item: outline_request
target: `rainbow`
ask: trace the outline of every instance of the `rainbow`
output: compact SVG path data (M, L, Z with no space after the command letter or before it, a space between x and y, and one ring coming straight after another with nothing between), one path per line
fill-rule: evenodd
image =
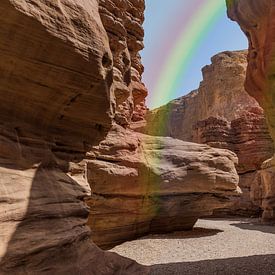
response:
M195 55L197 50L204 39L210 31L212 27L223 14L225 10L225 0L193 0L191 5L188 9L188 15L182 15L184 27L178 35L176 42L170 51L170 53L165 60L161 62L163 64L158 64L157 72L153 72L157 79L156 84L152 91L151 101L154 106L160 106L172 99L176 92L180 81L188 69L188 66Z
M153 70L150 70L150 81L154 84L148 94L152 93L151 100L154 106L160 106L176 97L176 93L181 79L188 69L189 65L203 41L211 30L214 25L225 12L225 0L180 0L182 1L174 18L171 18L170 29L173 29L173 33L166 33L165 30L161 30L165 35L162 45L153 45L158 47L157 51L153 52L151 57ZM159 112L156 121L148 121L147 127L151 129L151 134L163 136L169 136L167 125L170 115L169 103L164 111ZM143 184L148 182L148 177L146 174L146 178L142 178L140 185L145 191L148 187L159 191L160 188L158 179L151 178L149 185ZM152 218L158 215L160 204L159 200L161 199L157 192L154 196L155 206L151 208L150 214ZM141 217L149 214L144 209L143 203L145 206L152 198L145 197L140 208ZM158 164L162 162L162 156L161 155L152 160ZM169 52L170 54L165 58L159 56L159 52ZM148 158L142 152L141 158ZM161 32L156 35L161 35Z

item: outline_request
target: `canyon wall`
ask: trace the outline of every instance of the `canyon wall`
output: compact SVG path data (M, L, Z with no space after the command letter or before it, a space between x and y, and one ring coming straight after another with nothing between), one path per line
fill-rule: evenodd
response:
M213 147L229 149L237 154L239 162L236 167L240 177L240 186L243 192L242 198L231 198L234 202L232 207L222 210L229 214L254 215L259 215L261 211L257 195L259 191L257 187L258 172L261 168L261 163L271 157L274 151L272 140L268 132L268 129L262 109L254 98L250 97L244 89L244 83L246 74L247 60L247 51L237 51L235 52L225 52L215 55L211 60L213 64L206 66L202 69L203 79L198 90L180 98L172 101L166 105L151 111L147 115L147 119L148 123L145 132L152 134L156 134L164 136L169 136L183 140L199 143L207 144Z
M241 51L231 52L227 51L218 54L212 57L210 65L205 66L202 70L203 80L200 84L199 89L192 92L187 95L172 101L166 105L149 112L146 118L148 125L145 133L163 136L169 136L192 142L192 135L193 125L198 121L203 120L209 117L222 117L229 121L238 118L243 111L247 108L258 106L258 103L253 98L248 96L243 87L246 71L247 61L246 63L247 51Z
M90 228L86 226L89 210L83 199L90 196L91 190L84 177L86 164L84 160L93 146L103 139L113 123L116 111L110 107L113 88L113 58L107 34L103 26L99 13L98 0L34 1L3 0L0 4L1 23L0 38L0 92L1 96L0 155L0 274L112 274L116 271L131 274L148 273L147 268L141 266L132 261L111 253L103 252L90 241Z
M216 149L209 146L185 142L171 138L157 137L141 134L128 130L123 133L118 125L110 131L105 140L101 142L95 151L96 159L87 162L87 180L91 187L92 197L86 201L91 207L91 212L88 223L92 229L92 239L101 247L106 248L111 247L124 241L133 239L149 233L164 233L179 230L191 230L199 217L212 215L214 209L219 209L231 204L229 197L240 195L237 187L239 179L234 166L237 162L236 155L227 150Z
M129 128L143 121L146 108L144 102L147 91L141 81L142 67L138 51L142 48L143 32L142 28L144 5L144 0L67 0L53 1L2 0L0 4L1 23L0 38L0 111L0 256L0 274L7 274L130 274L148 274L150 269L115 254L101 251L90 239L102 246L109 246L130 238L157 231L191 228L200 215L210 214L213 210L227 205L229 196L238 194L238 176L235 170L236 155L226 150L214 149L205 145L192 144L169 138L158 138L133 132Z
M249 1L241 0L227 0L228 11L228 15L232 20L237 21L248 39L249 43L248 64L245 85L247 92L257 100L264 110L271 137L275 141L275 106L274 102L275 86L275 34L274 30L275 26L275 0L264 0L260 1L254 0ZM270 221L274 222L275 218L275 183L274 179L275 167L274 157L265 162L259 175L258 187L259 197L259 203L264 210L263 217L263 221Z
M144 18L144 13L145 5L143 0L120 1L102 0L99 3L99 13L106 31L109 39L109 43L113 58L113 79L110 98L111 100L111 107L115 122L120 125L126 127L137 122L142 122L147 109L145 105L145 99L147 95L147 90L141 80L141 76L143 72L143 68L139 51L143 49L143 42L144 32L142 25Z

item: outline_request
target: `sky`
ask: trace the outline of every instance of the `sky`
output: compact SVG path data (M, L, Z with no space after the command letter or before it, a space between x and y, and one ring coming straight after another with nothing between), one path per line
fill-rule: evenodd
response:
M145 32L145 37L144 41L145 47L141 54L145 71L143 75L143 80L149 91L149 95L147 98L147 106L151 109L167 103L168 101L186 94L195 89L197 89L202 78L201 70L205 65L210 64L210 60L213 55L226 50L238 50L247 48L247 40L237 24L227 18L226 11L225 0L145 0L146 4L144 28ZM178 76L175 80L167 76L167 64L182 34L195 29L199 34L199 39L191 38L197 34L186 35L186 40L195 39L192 43L192 50L189 48L190 53L183 52L186 47L182 46L183 51L182 56L186 55L190 58L184 62L184 69L174 66L174 73L176 69ZM199 23L201 15L199 15L200 10L203 9L203 5L208 5L208 13L210 15L208 2L214 4L220 5L219 11L215 18L211 24L207 23L212 15L201 22L201 26L204 24L209 26L203 30L196 28ZM167 79L164 84L165 88L159 85L163 79ZM177 55L179 62L182 57ZM195 28L189 27L193 25Z

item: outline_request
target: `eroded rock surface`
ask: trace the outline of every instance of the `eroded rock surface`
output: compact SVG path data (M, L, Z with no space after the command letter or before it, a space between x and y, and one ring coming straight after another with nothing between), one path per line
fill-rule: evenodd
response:
M88 224L92 229L93 240L102 247L110 247L123 241L133 239L149 233L166 232L177 230L191 229L199 217L211 215L214 209L222 208L230 204L229 197L238 195L238 178L234 164L237 160L236 155L227 150L215 149L208 146L185 142L171 138L155 137L141 134L115 127L95 151L96 159L87 162L87 180L91 187L93 196L88 202L91 207L91 212Z
M153 134L161 136L169 136L187 141L192 141L192 134L193 127L198 121L206 119L210 117L219 117L224 118L229 122L239 117L242 112L248 108L259 106L256 100L248 96L243 87L246 71L247 61L246 63L247 51L242 51L230 52L228 51L217 54L211 58L212 64L206 66L202 69L203 79L198 90L192 92L187 95L172 101L166 105L149 112L146 118L148 125L146 129L146 134Z
M255 199L255 184L258 180L258 171L261 170L261 166L263 162L271 157L274 151L273 143L268 131L262 109L258 107L255 107L242 113L240 117L230 122L224 119L211 117L203 121L200 121L195 125L193 133L194 141L200 143L207 144L213 147L229 149L237 154L238 158L238 164L236 167L240 177L239 185L243 193L241 198L233 198L235 202L230 208L222 211L221 215L226 214L253 215L257 216L261 214L260 204Z
M231 19L238 22L241 28L247 36L249 43L248 64L245 85L247 91L251 96L255 97L264 110L271 137L275 141L275 106L274 102L275 86L275 48L274 44L275 40L275 0L265 0L261 1L253 0L249 1L241 0L227 0L228 10L228 14ZM262 200L259 200L261 206L264 210L263 217L264 221L275 221L275 211L274 172L274 157L263 164L261 175L260 187Z
M222 214L259 215L261 210L258 204L254 200L253 188L251 188L257 178L257 171L261 169L261 164L273 155L274 150L272 140L268 132L268 129L262 109L254 98L250 97L244 89L244 83L246 74L247 60L247 51L238 51L236 52L225 52L215 55L212 59L212 64L203 68L203 79L198 90L171 102L167 105L159 108L148 113L148 124L146 129L148 133L155 133L193 142L207 144L213 147L229 149L237 154L239 161L236 167L240 177L240 186L243 192L242 198L232 198L235 202L232 207L223 211ZM161 123L163 120L165 124Z
M0 4L1 23L0 40L0 108L0 210L0 274L148 274L148 268L112 253L103 252L91 240L91 230L86 223L92 227L92 236L97 243L104 245L114 244L152 231L191 228L197 217L227 204L227 195L236 194L238 177L234 169L235 155L227 151L212 149L207 146L183 143L177 140L141 135L125 128L144 122L146 88L141 81L142 67L138 51L142 48L143 32L142 28L144 0L82 0L38 1L16 0L3 0ZM180 222L176 217L183 218Z
M110 46L113 56L113 83L111 91L111 104L114 114L114 119L119 125L126 126L144 121L144 116L146 112L145 99L147 95L147 90L141 80L141 76L143 72L143 68L139 51L143 49L143 42L144 32L142 25L144 18L144 12L145 6L143 0L122 0L124 1L101 0L99 9L102 21L108 35Z
M92 193L84 177L86 152L106 136L116 112L110 106L110 92L113 86L113 56L109 46L108 36L103 26L98 10L98 0L34 1L3 0L0 4L1 23L0 40L0 92L1 96L0 155L0 274L112 274L116 273L135 274L147 273L147 268L141 266L132 261L119 256L101 251L90 239L90 228L86 225L89 209L83 200Z
M76 155L67 154L67 160L58 158L55 153L51 151L51 146L40 138L24 138L17 135L16 131L9 132L1 127L0 173L1 175L0 184L1 209L0 216L0 274L105 274L114 274L118 272L129 274L147 274L147 268L141 266L130 260L111 253L104 252L90 241L90 228L86 225L89 209L83 199L90 195L90 189L82 175L86 163L75 161L69 162L68 159L74 159Z

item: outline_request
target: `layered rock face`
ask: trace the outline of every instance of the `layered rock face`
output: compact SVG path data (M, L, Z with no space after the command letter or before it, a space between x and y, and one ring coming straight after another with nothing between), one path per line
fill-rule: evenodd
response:
M257 171L260 169L262 162L271 157L274 151L271 137L270 137L262 110L256 100L248 95L244 89L247 61L246 62L247 51L239 51L237 52L224 52L217 55L212 58L212 64L203 68L203 79L198 90L171 102L167 105L152 111L148 114L148 120L147 133L155 133L161 135L166 135L177 138L182 140L208 144L213 147L228 149L236 153L239 159L239 163L236 167L240 177L240 186L243 192L241 199L233 199L235 202L231 208L225 210L227 214L259 215L260 209L259 204L253 200L256 191L252 186L257 178ZM163 128L160 121L167 123Z
M236 202L229 208L217 211L216 212L216 216L218 213L223 214L256 215L261 215L261 209L257 199L254 198L258 196L258 189L255 188L255 183L257 186L258 176L258 172L261 168L263 162L272 156L274 149L271 137L270 137L263 113L262 109L258 107L255 107L244 112L239 118L229 122L224 119L211 117L205 120L198 122L195 126L193 132L194 141L200 143L207 144L213 147L229 149L237 154L238 158L238 164L236 167L240 177L239 185L243 193L241 198L232 198Z
M117 124L128 127L131 124L144 121L144 116L147 109L145 105L145 99L147 95L147 91L144 85L141 81L141 76L143 72L139 51L143 49L143 40L144 32L142 26L144 18L144 13L145 6L143 0L121 1L101 0L99 9L102 21L108 35L110 46L113 56L113 83L111 91L111 104L114 115L114 119Z
M0 92L1 96L0 155L0 274L112 274L116 271L131 274L147 273L147 269L117 255L103 252L90 241L90 229L86 226L89 209L83 199L90 194L90 188L84 176L86 164L84 160L86 153L104 137L111 125L116 111L110 108L111 91L113 87L113 57L109 45L109 41L98 11L98 0L83 1L46 1L42 0L32 1L3 0L0 4L1 23L0 40Z
M176 230L184 230L191 229L199 217L211 215L214 209L218 209L230 204L228 197L237 195L238 176L235 170L236 156L228 150L215 149L208 146L185 142L175 139L149 136L136 133L128 130L124 131L118 126L110 132L105 140L100 144L95 152L96 159L87 163L87 180L91 187L93 196L88 202L92 209L88 223L92 229L93 240L102 247L110 247L116 244L150 233L168 232Z
M249 1L241 0L227 0L228 10L228 14L231 19L237 21L248 38L249 44L249 48L247 74L245 84L246 89L251 96L255 97L263 108L266 116L270 134L274 142L275 139L275 129L274 125L275 117L275 113L274 96L275 90L274 86L275 80L274 76L275 72L275 34L274 30L275 24L275 0L265 0L261 1L253 0ZM275 164L274 157L263 164L263 169L260 176L260 188L261 198L259 201L261 206L264 210L263 217L265 221L275 221L275 209L274 174Z
M90 195L90 189L83 177L85 162L71 162L58 158L55 153L50 150L51 146L40 138L18 136L16 132L9 132L5 129L1 128L0 172L1 178L0 195L1 199L0 224L0 274L113 274L117 271L127 274L147 274L148 268L141 266L130 260L111 253L104 252L90 241L90 229L86 226L89 213L89 208L84 202L84 198ZM72 159L78 155L75 154L66 154L68 159Z
M97 142L97 136L101 136L98 129L99 124L102 130L110 126L111 120L106 111L109 107L108 94L110 84L106 80L107 76L111 74L111 68L110 64L112 59L107 37L98 14L96 1L91 1L88 5L84 0L75 5L73 1L67 1L67 5L53 1L51 5L42 0L33 2L25 1L6 1L1 1L1 14L7 14L1 18L1 85L1 94L5 95L1 103L1 124L16 130L20 136L24 136L26 132L36 135L40 135L51 142L70 146L71 149L75 148L85 150L85 142L90 143Z
M247 64L246 60L247 56L247 51L237 51L235 52L223 52L216 55L211 59L212 64L207 66L202 69L203 79L198 90L194 91L187 95L172 101L166 105L149 112L146 118L148 125L146 129L146 134L153 134L163 136L169 136L192 142L192 134L193 126L197 122L212 117L222 117L229 121L238 118L243 111L249 108L258 106L256 100L249 96L244 91L243 85L245 77Z
M1 17L0 46L0 93L1 97L0 156L0 274L148 274L148 269L120 256L100 250L91 240L91 231L87 224L91 226L94 240L102 246L112 244L153 231L190 228L198 217L227 204L227 197L237 193L238 177L234 169L235 155L227 151L212 149L207 146L185 143L171 139L155 138L134 133L126 128L144 120L146 90L141 82L142 67L138 52L142 47L143 32L141 26L143 20L144 0L107 1L87 0L74 1L70 0L51 1L3 0L0 4ZM177 217L183 218L180 222Z

